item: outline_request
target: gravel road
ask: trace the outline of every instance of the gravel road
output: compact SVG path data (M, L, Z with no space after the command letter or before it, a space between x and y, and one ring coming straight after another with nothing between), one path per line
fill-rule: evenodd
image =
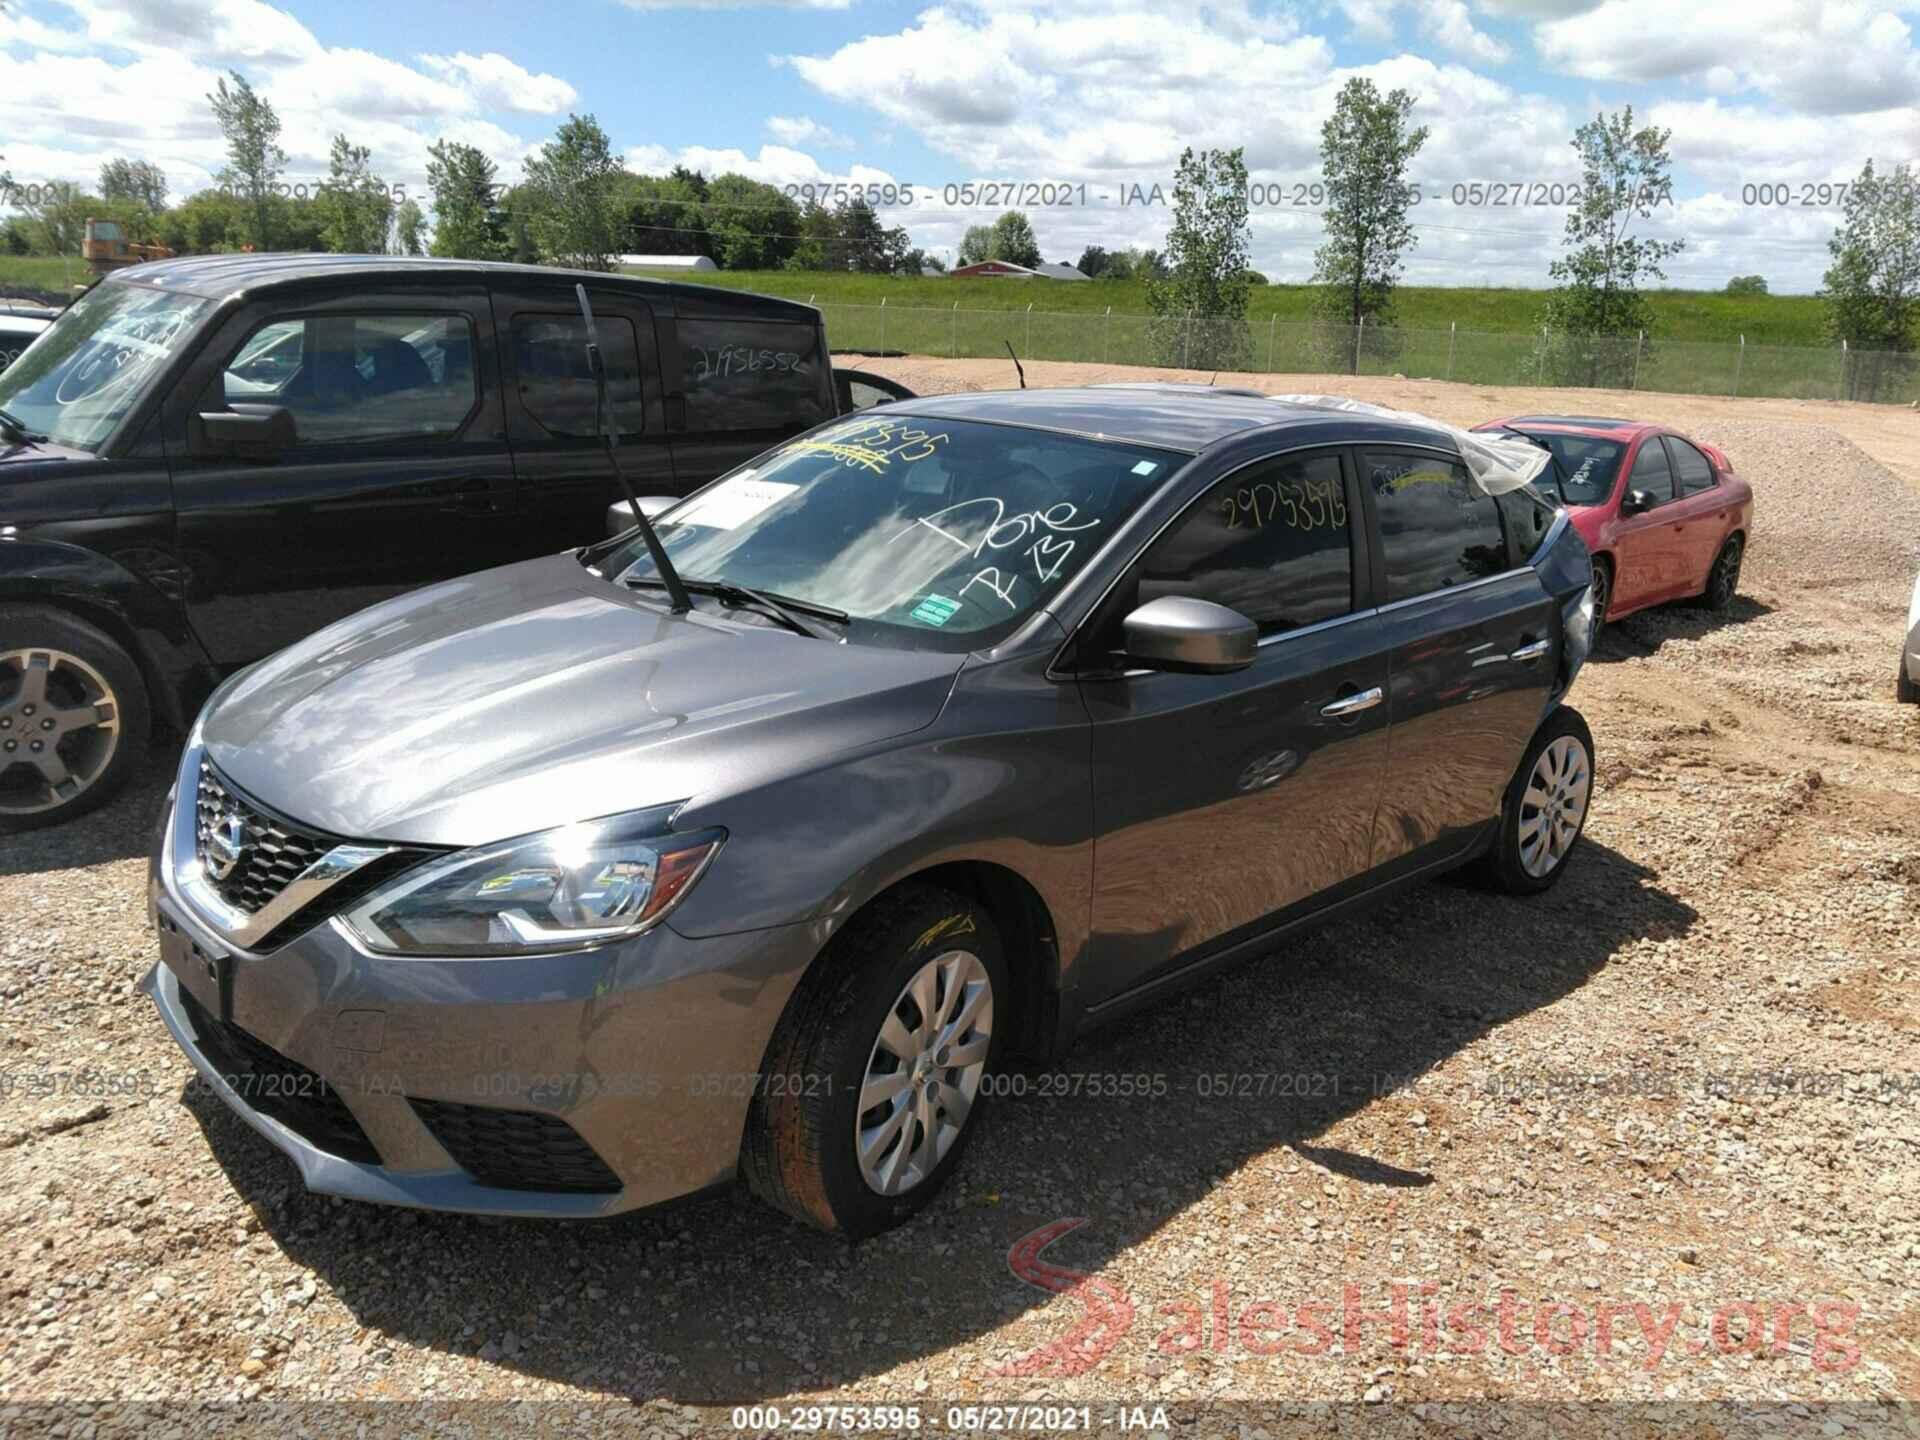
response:
M1328 929L1086 1041L1055 1070L1014 1075L949 1192L909 1228L849 1250L728 1192L605 1223L568 1226L419 1214L319 1199L302 1191L292 1166L200 1090L135 985L155 954L143 909L144 854L171 747L130 795L73 826L0 844L0 1180L0 1400L616 1399L666 1433L700 1427L686 1407L747 1402L965 1403L1026 1398L1096 1406L1199 1400L1849 1400L1846 1425L1913 1424L1873 1407L1920 1394L1920 711L1893 703L1893 663L1920 543L1920 415L1851 405L1484 389L1427 382L1255 377L1268 390L1340 389L1466 423L1531 408L1633 413L1672 422L1726 449L1759 497L1742 596L1728 617L1674 608L1615 625L1573 696L1596 732L1600 784L1584 851L1559 889L1526 902L1439 882ZM928 391L1004 384L1006 365L914 359L862 362ZM1119 376L1035 362L1030 385ZM76 1094L84 1072L124 1078L131 1091ZM1098 1282L1061 1295L1070 1271ZM1396 1285L1408 1319L1395 1344Z

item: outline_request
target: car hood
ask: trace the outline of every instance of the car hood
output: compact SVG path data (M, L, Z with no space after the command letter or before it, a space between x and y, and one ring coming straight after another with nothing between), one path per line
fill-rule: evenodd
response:
M247 671L215 697L199 725L207 756L237 787L291 819L349 838L469 846L571 822L682 800L717 796L933 723L966 657L835 644L700 614L674 617L653 598L596 579L569 555L521 563L418 591L341 621Z
M62 462L96 460L92 452L63 445L50 440L27 443L13 443L0 436L0 467L6 468L8 480L41 478L30 473L27 467L44 465L51 472Z

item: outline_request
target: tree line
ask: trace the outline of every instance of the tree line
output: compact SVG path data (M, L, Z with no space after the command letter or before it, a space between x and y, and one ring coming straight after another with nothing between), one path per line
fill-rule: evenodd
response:
M0 247L16 253L74 254L88 217L117 220L130 238L187 253L248 248L441 255L610 269L620 254L706 255L728 269L789 269L914 275L942 267L856 193L831 206L738 174L708 176L679 166L660 176L626 170L594 115L573 115L525 163L519 184L501 185L494 162L474 146L443 140L430 147L427 197L414 198L373 171L369 148L335 135L326 178L309 187L288 185L278 115L241 75L231 71L207 98L228 150L217 185L169 206L167 176L150 162L119 158L102 165L94 194L69 184L39 187L0 235ZM1666 278L1664 263L1687 248L1687 239L1651 237L1642 226L1672 199L1670 130L1636 123L1631 107L1581 123L1570 140L1580 172L1540 318L1539 367L1545 382L1620 386L1657 338L1644 286ZM1430 132L1412 121L1419 97L1357 76L1345 83L1321 132L1324 241L1315 252L1316 317L1332 356L1352 367L1394 354L1394 300L1407 255L1418 246L1409 173ZM1243 151L1187 149L1174 176L1172 226L1162 249L1085 247L1077 267L1091 278L1144 280L1168 362L1221 370L1251 363L1245 323L1248 289L1266 279L1251 268ZM1920 184L1910 163L1881 172L1870 159L1846 191L1822 286L1831 337L1853 350L1909 357L1920 345ZM1040 244L1028 216L1012 210L964 232L957 260L1042 264ZM1847 381L1855 394L1905 374L1878 361ZM1728 282L1729 294L1765 294L1765 277L1745 274Z

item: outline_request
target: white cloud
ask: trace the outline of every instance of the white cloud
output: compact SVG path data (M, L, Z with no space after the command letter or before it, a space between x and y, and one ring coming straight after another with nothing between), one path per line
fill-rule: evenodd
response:
M447 56L424 54L418 57L423 65L463 86L482 107L545 115L561 114L576 103L579 94L572 85L548 73L533 74L497 51L474 56L463 51Z
M1506 43L1476 28L1465 0L1416 0L1423 33L1454 55L1488 64L1502 64L1511 58L1511 49Z
M847 149L853 148L854 142L808 117L770 116L766 122L766 129L777 141L790 146L814 145L828 148Z
M852 0L620 0L623 5L636 10L710 10L765 9L842 10L850 7Z
M373 167L389 181L423 192L428 146L442 136L477 144L501 166L501 179L512 182L531 143L497 121L519 114L558 114L579 99L573 86L557 75L535 74L497 51L421 56L416 64L364 49L326 46L290 13L258 0L62 0L62 21L0 13L0 134L5 134L6 165L18 183L61 179L92 183L102 161L120 154L153 160L165 170L176 199L211 183L224 161L224 146L205 98L229 68L238 68L273 105L281 120L289 183L314 183L327 172L330 141L337 132L371 148Z
M1607 0L1585 13L1537 25L1533 36L1542 59L1566 72L1593 80L1642 84L1712 76L1725 88L1731 75L1740 88L1756 90L1801 111L1816 114L1858 114L1920 102L1920 54L1915 50L1911 28L1897 12L1906 6L1875 0L1824 3L1820 0L1701 0L1678 5L1669 0Z

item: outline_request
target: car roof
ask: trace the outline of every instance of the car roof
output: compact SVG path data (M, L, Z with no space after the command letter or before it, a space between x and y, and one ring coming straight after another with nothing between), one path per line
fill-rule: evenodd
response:
M1077 387L945 393L892 402L886 408L886 415L907 414L1018 425L1195 454L1230 438L1253 430L1338 425L1344 437L1415 440L1449 449L1457 448L1442 429L1416 426L1402 420L1304 406L1277 400L1250 389L1169 382L1131 382Z
M1621 418L1539 414L1518 416L1492 423L1509 426L1541 427L1560 432L1575 433L1626 441L1641 433L1662 432L1665 428L1654 423Z
M671 295L679 309L739 310L792 312L784 318L817 324L819 310L802 302L704 285L616 273L465 259L320 253L239 253L193 256L147 262L113 271L103 283L149 284L210 299L232 299L296 284L333 282L417 284L448 280L500 283L513 281L584 282L599 289L628 289L643 297Z

